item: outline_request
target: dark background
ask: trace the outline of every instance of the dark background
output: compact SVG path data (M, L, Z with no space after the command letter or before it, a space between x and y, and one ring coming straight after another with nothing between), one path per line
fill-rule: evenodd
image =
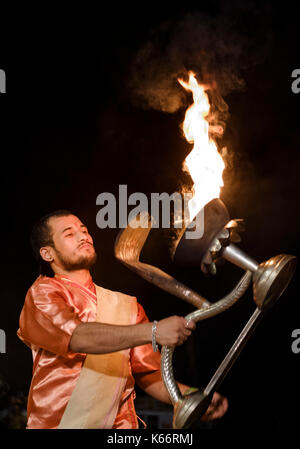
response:
M250 63L235 67L244 81L242 89L231 89L223 96L229 107L226 132L219 144L229 146L231 161L224 174L224 187L221 196L233 218L245 218L246 228L241 247L260 262L281 253L298 255L299 246L298 232L299 149L300 145L299 126L300 96L291 91L291 72L299 66L298 11L292 2L277 6L271 2L252 2L226 2L225 13L223 1L211 1L178 7L172 2L162 5L146 3L140 9L128 5L72 10L63 15L61 10L47 9L3 15L1 30L0 68L6 71L7 93L0 96L2 243L1 273L2 283L0 326L7 334L7 354L0 354L0 373L14 391L28 392L32 367L31 352L17 339L18 320L26 292L37 276L37 270L29 244L29 233L36 219L50 211L62 208L70 209L87 223L99 256L93 274L95 282L106 287L137 296L152 321L174 314L185 315L193 309L188 305L140 279L114 259L113 246L118 229L98 229L95 220L99 208L96 204L96 195L105 191L117 194L119 184L128 184L128 192L174 192L181 175L181 164L191 148L182 137L180 128L186 106L172 114L143 107L132 101L128 80L132 73L136 54L163 23L179 23L189 13L216 19L221 29L223 16L236 18L232 22L236 35L249 44ZM299 355L291 352L292 330L300 328L299 307L299 282L297 271L286 292L266 316L220 388L230 401L229 411L218 426L229 428L240 425L281 429L299 422ZM200 387L205 385L255 308L250 289L238 304L223 314L198 325L195 333L184 346L175 350L174 367L177 380ZM213 301L227 293L241 276L241 271L227 263L214 278L206 278L197 270L180 270L172 265L162 233L156 230L151 233L143 254L143 260L158 266ZM239 60L234 58L225 64L237 65ZM164 42L157 39L154 44L159 48ZM261 45L268 41L262 56Z

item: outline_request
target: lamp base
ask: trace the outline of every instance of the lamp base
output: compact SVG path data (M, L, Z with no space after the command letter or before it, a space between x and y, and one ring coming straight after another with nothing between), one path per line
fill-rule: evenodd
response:
M212 394L207 395L202 391L198 391L185 396L176 403L174 411L173 420L173 429L188 429L204 414L208 407L211 401Z

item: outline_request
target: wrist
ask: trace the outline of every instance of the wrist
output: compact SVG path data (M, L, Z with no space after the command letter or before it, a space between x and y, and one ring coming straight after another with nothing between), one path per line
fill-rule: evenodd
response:
M142 323L138 326L141 326L142 330L142 337L143 343L141 344L148 344L152 342L152 323L150 322L146 322L148 323Z

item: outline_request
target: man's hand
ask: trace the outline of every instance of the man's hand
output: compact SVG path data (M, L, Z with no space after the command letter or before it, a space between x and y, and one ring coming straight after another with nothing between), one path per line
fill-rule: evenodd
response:
M197 327L193 320L188 322L184 317L173 316L168 318L161 320L157 323L156 340L160 345L175 346L183 344L192 332Z
M223 396L216 392L215 392L212 398L211 402L204 415L202 415L201 420L205 422L220 418L225 414L228 408L228 399Z

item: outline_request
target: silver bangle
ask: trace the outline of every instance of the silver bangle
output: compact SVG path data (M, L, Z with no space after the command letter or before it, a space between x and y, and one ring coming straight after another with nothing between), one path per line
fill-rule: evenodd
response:
M156 342L156 336L157 326L157 322L155 319L152 326L152 343L153 351L156 352L157 352L158 348L158 346Z

